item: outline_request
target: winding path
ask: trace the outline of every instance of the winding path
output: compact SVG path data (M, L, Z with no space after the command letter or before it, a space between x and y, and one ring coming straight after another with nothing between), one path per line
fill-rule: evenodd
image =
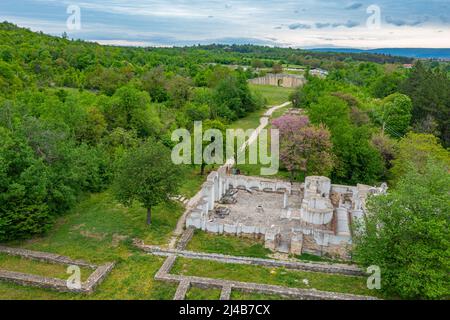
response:
M242 151L254 142L255 142L263 129L269 124L269 120L273 113L277 110L285 107L292 103L288 101L280 105L274 106L268 109L263 115L260 119L260 125L256 128L252 134L240 148L239 151ZM234 163L234 158L229 158L226 162L224 166L232 166Z

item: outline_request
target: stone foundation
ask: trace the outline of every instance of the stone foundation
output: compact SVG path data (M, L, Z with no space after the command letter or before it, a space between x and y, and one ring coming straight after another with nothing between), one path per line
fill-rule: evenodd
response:
M77 289L67 287L67 280L45 277L36 275L10 271L0 269L0 280L15 283L21 285L38 287L63 292L92 293L97 285L101 283L104 279L114 267L114 263L109 263L99 266L80 260L73 260L67 257L51 253L34 251L23 249L0 246L0 253L5 253L10 255L19 256L23 258L51 263L67 265L67 266L72 265L94 269L94 270L86 281L81 284L81 288Z
M386 187L378 188L363 185L351 186L333 185L328 178L315 176L307 177L304 184L291 184L290 182L237 175L230 175L228 170L224 166L216 172L212 172L208 177L200 193L202 195L187 216L186 226L217 234L226 234L264 239L265 247L274 251L299 255L304 252L343 259L348 259L352 242L350 227L352 220L364 218L365 200L369 194L378 194L386 191Z

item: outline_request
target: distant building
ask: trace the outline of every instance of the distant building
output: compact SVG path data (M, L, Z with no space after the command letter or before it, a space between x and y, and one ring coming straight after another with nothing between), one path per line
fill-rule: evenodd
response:
M328 76L329 72L325 70L318 68L316 69L311 69L309 73L310 73L310 75L319 77L324 78Z
M412 69L413 68L413 64L403 64L403 68L408 69Z

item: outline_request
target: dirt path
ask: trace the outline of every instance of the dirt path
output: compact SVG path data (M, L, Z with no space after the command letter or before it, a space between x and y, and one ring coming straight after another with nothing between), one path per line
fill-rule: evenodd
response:
M288 101L280 105L274 106L268 109L260 119L260 124L255 130L253 133L240 148L239 150L242 151L254 142L255 142L263 129L269 124L269 120L273 113L279 109L283 108L292 103ZM225 166L230 166L234 165L234 158L231 158L226 161Z

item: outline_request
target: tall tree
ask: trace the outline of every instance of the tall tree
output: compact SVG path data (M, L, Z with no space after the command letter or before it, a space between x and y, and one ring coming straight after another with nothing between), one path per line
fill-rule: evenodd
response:
M353 256L358 263L365 267L373 265L380 267L381 273L381 291L389 295L412 299L424 298L431 299L448 298L450 294L449 282L450 278L450 238L448 229L450 206L450 176L447 168L440 163L429 159L420 172L414 164L410 163L406 174L401 177L396 188L385 195L373 196L367 202L366 224L356 224L353 240L355 245Z
M331 172L334 162L334 156L332 152L331 134L322 124L317 127L310 125L307 117L295 116L283 116L273 121L273 125L280 130L280 158L285 167L291 174L291 179L295 178L297 174L301 172L304 176L311 175L323 175L328 176Z
M410 75L401 86L401 91L406 94L412 99L413 105L413 122L420 124L425 121L430 121L430 117L437 122L440 134L439 136L447 147L450 145L450 77L440 70L433 70L426 68L422 62L418 61Z
M411 99L407 96L399 93L395 93L385 98L382 103L381 118L382 125L384 130L392 136L398 138L403 136L407 131L409 127L411 121L412 115L412 104Z
M161 144L153 141L147 141L147 142L131 150L125 154L118 164L118 170L113 183L113 191L118 201L127 206L131 206L136 201L140 202L147 210L147 217L146 221L149 226L152 220L152 208L162 202L169 201L172 196L176 195L181 183L182 175L180 167L173 164L171 158L171 153L169 149Z

